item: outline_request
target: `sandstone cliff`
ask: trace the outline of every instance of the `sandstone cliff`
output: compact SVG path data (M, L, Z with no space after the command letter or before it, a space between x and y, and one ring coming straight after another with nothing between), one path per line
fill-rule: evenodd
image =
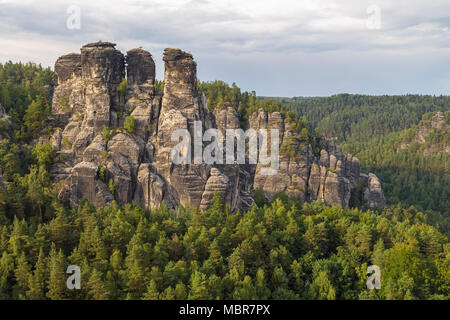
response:
M443 141L427 141L427 138L433 133L442 133L442 136L449 132L450 126L446 120L445 116L443 112L438 112L433 115L429 121L422 120L421 124L415 137L415 141L421 144L427 144L427 147L423 149L423 153L426 157L426 155L436 154L440 152L444 152L448 155L450 155L450 146L447 134L447 139L437 139Z
M320 199L329 204L348 205L351 192L362 179L365 184L364 197L370 206L382 207L385 203L379 180L373 174L362 175L358 158L343 154L341 149L333 140L323 139L320 154L314 154L311 145L296 139L298 135L281 113L258 110L249 118L249 126L256 130L262 128L277 128L280 134L280 145L287 141L295 144L296 156L281 154L279 172L274 175L262 175L260 165L218 164L173 164L169 154L176 143L170 139L174 129L187 129L194 137L194 122L202 123L202 133L209 128L217 128L221 130L239 128L241 123L234 105L212 112L208 109L205 97L198 94L196 74L196 63L191 55L178 49L165 49L163 58L165 66L163 94L155 92L155 64L150 53L141 49L131 49L125 56L115 48L115 44L107 42L98 42L82 46L81 54L73 53L60 57L55 64L57 83L53 96L52 115L57 127L50 140L57 153L57 158L51 173L60 188L59 196L74 206L84 196L96 206L106 205L115 200L121 204L135 201L144 207L153 208L159 206L163 200L169 207L181 205L205 209L210 206L215 191L220 191L233 210L246 209L253 203L253 191L261 187L269 199L278 192L299 196L306 201ZM126 116L133 116L136 129L131 133L123 128ZM128 84L127 92L122 96L118 91L119 85L126 76Z
M400 150L408 149L412 146L417 145L424 156L436 155L440 153L450 155L450 141L448 133L450 130L450 124L444 113L439 111L430 117L432 118L425 117L421 120L417 128L417 131L412 139L403 142L398 146L397 151Z

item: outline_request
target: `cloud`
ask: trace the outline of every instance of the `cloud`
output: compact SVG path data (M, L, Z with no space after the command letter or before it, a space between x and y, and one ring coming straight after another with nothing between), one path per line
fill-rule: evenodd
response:
M51 66L57 57L71 51L77 51L82 44L99 40L116 42L122 51L139 46L149 49L158 60L164 47L180 47L193 53L201 66L204 60L208 73L199 67L200 78L220 69L225 63L234 74L234 80L245 83L252 81L235 66L247 65L250 69L268 68L278 77L277 69L269 68L268 63L279 66L285 74L285 79L297 79L288 66L302 67L304 62L313 64L318 75L326 71L324 63L315 63L318 56L324 62L329 61L342 62L348 57L350 61L364 61L369 65L372 60L363 60L369 56L382 68L384 62L397 61L395 57L406 56L416 63L426 54L433 53L437 60L449 64L442 55L450 46L450 3L446 0L401 0L397 1L385 0L364 1L358 0L308 0L302 1L280 0L233 0L219 1L197 0L141 1L137 0L57 1L48 0L34 1L20 1L0 0L0 46L5 49L0 52L0 59L27 60L31 59ZM67 9L72 4L81 8L81 30L66 29ZM381 28L373 31L366 26L371 13L366 12L370 4L380 8ZM434 68L428 83L436 83L436 88L442 88L448 67L442 66L441 70ZM294 84L284 82L285 91L296 95ZM261 84L255 89L262 94L271 91ZM328 92L333 88L317 88L317 92ZM403 86L393 84L393 88L404 90ZM365 75L355 71L359 79ZM354 87L360 87L355 81ZM368 92L371 88L362 90Z

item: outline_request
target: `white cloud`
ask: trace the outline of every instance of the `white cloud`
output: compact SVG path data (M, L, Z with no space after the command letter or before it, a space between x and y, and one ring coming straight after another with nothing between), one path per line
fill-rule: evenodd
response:
M219 1L197 0L157 0L153 1L125 0L84 0L58 1L54 0L24 1L0 0L0 46L4 48L0 54L0 59L33 60L51 65L57 56L76 50L84 43L100 40L116 42L122 51L139 46L149 49L158 59L164 47L178 47L193 52L197 59L204 58L209 62L206 67L211 68L225 60L234 61L238 57L261 55L268 57L276 56L280 59L293 56L314 60L315 55L327 59L350 57L354 60L366 53L382 53L384 58L399 55L418 57L431 52L437 53L450 47L449 29L450 25L450 2L446 0L375 0L371 1L357 0L308 0L302 1L276 0L233 0ZM70 30L66 29L67 9L68 5L78 5L81 9L81 30ZM368 17L366 10L369 5L377 5L381 10L381 30L369 30L366 24ZM245 76L235 70L237 80ZM265 67L255 61L255 68ZM429 80L442 84L442 80ZM321 68L320 62L316 67Z

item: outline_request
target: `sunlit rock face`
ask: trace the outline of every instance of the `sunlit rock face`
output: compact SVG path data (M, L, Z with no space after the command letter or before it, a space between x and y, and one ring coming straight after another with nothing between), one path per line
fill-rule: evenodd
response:
M155 209L163 202L170 207L180 205L203 209L210 207L215 192L221 193L232 210L247 210L253 202L253 191L261 187L269 200L280 191L307 201L320 199L329 204L336 204L343 207L348 206L351 192L362 179L366 182L363 196L370 206L383 206L385 202L379 180L373 175L361 175L359 159L343 153L333 140L323 139L321 151L315 155L310 144L295 139L298 135L281 113L258 110L249 117L248 126L253 129L278 129L280 146L288 142L293 144L295 156L280 152L280 164L278 172L272 175L262 175L263 166L259 164L174 164L171 159L171 151L178 141L172 141L172 132L177 129L185 129L194 137L194 123L201 124L200 136L209 128L216 128L222 132L228 129L242 129L236 106L227 105L212 112L207 108L205 97L198 94L196 71L197 66L191 54L178 49L169 48L164 50L164 89L163 93L155 91L155 63L150 53L142 49L130 49L125 56L115 48L115 44L107 42L98 42L82 46L80 54L73 53L60 57L55 64L57 83L53 97L52 116L59 126L49 139L58 155L51 174L58 183L60 198L74 207L84 196L97 207L108 205L114 200L121 204L135 201L143 207ZM130 132L123 127L127 116L134 118L134 131ZM118 88L126 77L128 89L124 92Z

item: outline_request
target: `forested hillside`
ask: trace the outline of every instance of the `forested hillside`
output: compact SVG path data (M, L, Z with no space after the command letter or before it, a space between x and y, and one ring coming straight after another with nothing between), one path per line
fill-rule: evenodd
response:
M50 113L51 97L54 84L54 75L52 70L33 63L25 64L8 62L4 64L0 64L0 103L6 112L10 117L8 123L1 119L0 127L3 135L6 131L14 140L28 142L44 125Z
M120 206L114 201L111 205L96 209L84 199L71 210L60 202L49 172L53 164L54 150L50 144L32 144L38 132L46 129L53 81L52 71L39 66L8 63L0 66L0 101L8 115L1 118L0 170L0 299L450 299L450 251L447 222L438 216L433 216L418 208L445 208L445 202L421 203L426 197L404 198L403 192L417 187L419 182L411 180L409 185L394 185L395 181L383 180L386 185L393 184L389 196L391 205L383 209L329 207L320 202L306 203L280 193L270 204L261 194L255 193L255 202L247 212L233 213L217 192L212 199L213 206L205 211L187 208L168 209L165 205L153 210L143 209L134 203ZM398 172L413 172L405 165L410 163L409 152L417 154L425 144L415 144L415 126L423 116L423 125L432 118L424 113L448 109L448 100L436 97L439 103L430 101L428 107L413 107L408 122L397 130L395 119L389 120L385 129L372 118L380 133L367 135L354 133L359 115L349 121L345 136L340 137L347 150L354 149L366 167L388 176L387 163L392 162L393 177L399 176ZM246 122L251 111L260 108L282 111L288 116L294 116L275 100L259 101L254 93L241 92L238 87L216 82L199 84L199 89L206 94L211 108L221 108L222 104L233 103L239 105L240 121ZM309 107L301 105L296 107L305 118L291 120L303 129L308 140L317 137L310 130L306 118L318 129L322 121L306 111ZM82 290L69 291L66 287L66 267L72 263L81 267ZM444 162L434 150L430 150L432 165L415 160L420 168L429 167L433 175L448 179L448 171L441 171ZM381 266L382 290L368 290L366 268L372 264ZM438 145L449 136L432 130L426 138ZM406 152L401 154L406 164L399 168L393 146ZM428 194L433 199L445 196L445 184L432 190L440 190L440 196ZM368 162L374 156L366 151L373 146L377 162ZM421 178L424 191L431 187Z
M313 128L320 134L336 138L345 151L358 157L361 161L362 169L374 172L381 180L388 203L393 204L401 202L406 206L413 205L423 210L435 210L448 217L450 213L450 191L449 154L445 149L450 143L447 126L434 130L422 141L416 141L416 137L425 122L429 121L436 112L442 112L448 127L450 104L450 97L410 95L402 96L369 96L342 94L324 98L277 98L282 104L306 117Z
M216 194L213 207L202 213L195 210L181 209L169 211L164 206L151 212L130 204L122 208L114 205L96 210L85 202L69 212L59 205L55 207L55 217L44 223L39 223L37 218L21 221L17 218L0 228L0 297L20 299L295 299L447 299L449 294L449 277L450 249L447 238L425 223L427 216L417 211L392 208L379 212L329 207L319 203L305 204L300 207L286 201L277 200L271 205L260 208L253 206L249 212L231 215L220 196ZM64 271L70 263L82 267L82 290L69 292L66 288L66 276ZM378 291L366 289L366 267L371 264L379 265L382 271L382 289Z

